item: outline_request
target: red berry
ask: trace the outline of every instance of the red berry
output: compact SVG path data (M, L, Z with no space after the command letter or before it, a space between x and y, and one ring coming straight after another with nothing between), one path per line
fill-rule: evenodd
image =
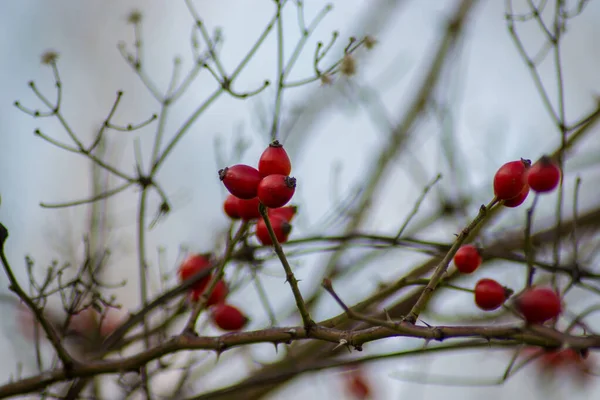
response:
M262 178L258 170L250 166L242 164L238 164L236 165L219 170L219 177L220 179L231 194L241 199L251 199L257 196L257 188Z
M180 266L178 272L179 277L180 281L184 281L190 278L199 272L205 269L210 268L211 265L210 260L207 255L199 254L193 254L186 258ZM203 291L210 279L210 274L205 277L201 279L198 283L193 286L193 289L199 290Z
M294 194L296 185L296 179L288 176L277 174L267 176L260 181L257 192L260 200L264 205L270 208L278 208L283 206L288 203Z
M269 219L278 242L282 243L286 242L293 227L284 219L280 217L274 217ZM265 221L261 218L256 225L256 235L259 241L264 245L272 245L273 243L269 234Z
M478 268L482 261L482 259L478 249L472 245L464 245L457 251L454 257L454 263L456 267L460 272L468 274L474 272Z
M280 217L284 219L289 222L293 219L297 212L298 207L294 205L289 205L291 206L287 206L278 208L269 208L268 211L269 218L278 217Z
M346 389L353 398L359 400L365 400L370 398L371 394L371 390L369 385L366 381L365 378L359 375L353 375L349 377L346 383Z
M242 219L247 221L260 218L259 206L260 202L257 196L255 198L247 200L240 199L238 205L239 214Z
M207 306L223 303L229 293L229 290L227 285L223 280L219 280L216 285L207 302ZM197 302L204 291L205 287L197 289L195 287L190 294L192 301Z
M528 323L536 324L540 324L557 317L561 313L562 309L560 298L556 292L549 288L530 288L524 292L516 299L515 303L516 307Z
M526 199L528 196L530 190L529 185L526 184L525 186L519 195L511 199L505 200L503 204L506 207L513 208L517 207L523 203Z
M235 196L230 194L226 199L223 206L225 214L232 219L240 219L239 208L239 203L241 199L240 199Z
M478 281L475 286L474 292L475 302L478 307L486 311L490 311L499 308L512 293L512 290L504 287L494 280L485 278Z
M527 176L529 186L535 191L539 193L549 192L555 189L560 181L561 173L559 167L547 156L542 156L529 170Z
M227 331L234 331L241 330L250 320L239 310L236 307L223 303L215 305L211 309L211 317L213 322L220 328Z
M530 160L521 159L521 160L509 162L501 166L495 174L493 184L495 196L499 200L508 200L518 196L526 185L527 177L526 173L531 164Z
M274 140L261 155L258 164L258 170L263 177L276 174L287 176L291 173L291 162L286 151L284 149L282 145L276 140Z

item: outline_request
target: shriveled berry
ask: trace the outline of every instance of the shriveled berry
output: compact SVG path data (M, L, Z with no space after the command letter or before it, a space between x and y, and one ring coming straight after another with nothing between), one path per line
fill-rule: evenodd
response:
M500 307L512 293L512 290L504 287L495 280L485 278L478 281L475 286L474 293L475 302L478 307L483 310L488 311L494 310Z
M291 162L287 153L278 140L274 140L261 155L258 164L258 170L263 177L270 175L277 174L287 176L291 173Z
M192 277L197 273L203 270L211 267L211 263L208 255L202 254L192 254L185 259L180 266L178 270L178 274L180 281L184 281ZM198 290L204 290L210 279L210 273L207 276L203 278L193 286L193 289Z
M556 292L550 288L538 288L532 287L523 292L515 301L515 305L517 309L528 323L536 324L540 324L559 316L562 310L561 300Z
M234 219L240 219L241 217L239 213L239 203L240 199L233 195L229 194L224 202L223 208L225 213L229 218Z
M284 219L280 217L274 216L273 218L269 218L276 238L279 243L285 243L287 240L292 229L292 225L291 225ZM260 243L264 245L272 245L273 243L269 234L265 220L261 218L256 225L256 235Z
M511 199L503 201L505 202L502 204L506 207L513 208L517 207L523 203L526 199L527 198L530 191L530 189L527 183L519 195Z
M290 223L297 213L298 207L294 205L289 205L291 206L286 206L278 208L269 208L268 211L269 218L280 217L286 220Z
M277 174L267 176L261 180L258 186L258 198L260 199L261 203L270 208L278 208L283 206L290 201L294 194L296 186L296 179L288 176Z
M241 199L251 199L257 196L257 188L262 178L258 170L250 166L242 164L239 164L219 170L219 177L220 179L231 194Z
M228 331L237 331L242 329L250 320L237 308L229 304L221 303L213 306L210 311L211 311L210 315L212 320L220 329Z
M458 271L469 274L473 272L478 268L482 261L482 259L479 250L475 246L471 245L462 245L456 253L454 257L454 264Z
M223 303L229 293L229 290L227 285L223 280L219 280L216 284L213 291L209 297L207 302L207 306ZM199 289L193 289L190 294L191 300L197 302L200 298L200 297L204 292L206 288L201 288Z
M493 180L494 194L498 200L508 200L518 196L522 191L526 184L527 180L527 171L531 165L530 160L520 159L522 160L508 162L501 166L496 173Z
M260 218L259 206L260 202L257 196L255 198L247 200L240 199L238 205L239 214L242 219L247 221Z
M555 189L559 184L561 173L560 169L557 164L553 162L551 158L547 156L542 156L529 170L527 176L529 186L536 192L541 193L549 192Z

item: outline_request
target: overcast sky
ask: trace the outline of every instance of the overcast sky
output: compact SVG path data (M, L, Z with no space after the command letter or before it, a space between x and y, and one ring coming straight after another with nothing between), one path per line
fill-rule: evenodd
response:
M32 109L41 107L26 84L33 79L50 98L54 98L51 69L40 64L40 55L49 48L60 52L59 66L64 88L63 112L85 142L109 112L117 90L124 90L122 105L115 117L120 124L142 121L158 110L157 104L119 55L116 44L124 40L131 49L133 33L125 18L134 7L143 11L144 55L149 74L162 91L168 85L174 56L181 56L184 70L190 66L190 37L192 21L183 1L135 0L92 2L24 0L0 3L2 70L0 77L0 196L0 221L10 229L8 255L18 276L24 280L23 256L30 253L41 267L65 252L59 248L69 241L79 253L88 208L55 211L39 208L39 202L61 202L89 195L89 162L49 145L32 134L36 127L56 139L69 140L55 120L34 119L11 106L16 99ZM393 123L398 121L451 11L458 1L338 0L315 34L315 38L326 41L333 30L340 31L340 42L351 36L374 35L379 43L373 51L359 53L358 75L352 84L339 82L327 89L317 85L285 92L283 135L289 137L302 214L294 235L318 232L318 225L334 203L331 172L334 166L342 166L336 184L342 194L356 186L384 142L385 122L373 123L368 111L356 99L361 87L378 93L380 104ZM452 67L443 75L442 92L452 109L457 155L465 174L463 182L446 183L473 197L475 205L490 199L489 181L496 168L508 160L523 157L534 159L558 146L559 136L544 108L524 62L520 59L506 28L503 0L482 1L467 28L467 35ZM215 235L228 227L220 207L225 194L215 172L222 167L215 156L214 141L219 137L228 156L235 136L241 134L253 143L240 161L252 164L269 141L260 120L269 118L273 94L270 90L247 101L224 96L197 121L158 176L172 200L175 211L149 235L148 256L155 265L157 245L167 248L168 268L173 268L180 244L201 252L212 249ZM574 388L567 382L551 392L538 390L531 370L497 388L452 388L400 383L389 375L409 368L432 373L487 378L500 376L511 355L500 351L377 363L367 367L384 398L436 399L442 396L459 399L559 398ZM600 90L600 23L600 2L592 0L584 13L570 27L563 46L567 120L572 121L590 111ZM431 120L421 123L411 154L422 162L421 175L414 179L406 172L414 160L401 157L366 226L384 233L394 232L413 205L425 183L440 172L439 126ZM272 1L200 0L194 3L210 29L220 26L225 40L221 58L230 71L251 45L272 15ZM116 281L125 278L131 282L117 296L127 308L134 309L139 301L134 233L137 192L130 191L114 201L111 239L117 247L109 275ZM238 93L257 88L276 71L276 40L269 38L235 85ZM215 87L211 77L205 72L170 113L166 131L171 134ZM300 399L333 397L339 389L335 380L311 377L297 380L272 398ZM154 126L134 133L110 132L114 147L111 154L126 171L133 171L133 137L139 137L148 160ZM370 293L382 277L398 275L397 260L386 260L372 273L342 289L349 296ZM584 208L597 205L597 185L597 171L583 169L584 159L572 165L584 179L581 195ZM18 348L13 357L32 367L34 359L7 319L3 352ZM245 305L257 327L266 320L255 292L249 287L234 296L232 302ZM281 311L293 301L276 265L264 279L281 301ZM300 266L304 285L316 284L323 257L307 257ZM533 23L522 24L521 36L532 50L540 43L539 28ZM299 39L294 7L290 7L284 36L290 45ZM292 76L299 78L311 74L312 40ZM553 65L546 63L540 70L554 100L556 95ZM449 311L476 313L468 297L451 301ZM305 0L307 21L317 13L324 1ZM406 344L387 341L370 345L372 350L406 348ZM509 272L521 269L492 272L510 284L523 284ZM524 208L504 220L505 227L523 221ZM297 107L307 109L293 129L287 129ZM570 398L592 398L600 393L600 385L595 385L596 392L572 393ZM323 317L339 312L333 301L319 310ZM5 380L14 370L14 360L0 365ZM449 241L449 231L432 232L432 238ZM588 142L589 153L600 146L597 140ZM212 387L230 375L222 375L205 387ZM566 189L573 188L574 174L565 181ZM540 214L553 209L550 199ZM158 199L152 198L151 207L158 207ZM527 2L516 0L517 9Z

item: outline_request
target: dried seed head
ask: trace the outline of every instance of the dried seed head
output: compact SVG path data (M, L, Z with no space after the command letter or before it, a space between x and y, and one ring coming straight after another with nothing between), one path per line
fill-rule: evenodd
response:
M132 10L128 16L127 15L127 19L128 23L135 24L137 24L141 22L142 17L142 13L138 10Z
M366 49L369 50L370 50L377 44L377 40L373 37L369 35L365 36L365 37L363 42Z
M44 52L41 57L41 63L45 65L50 65L55 64L58 58L58 54L57 52L52 50L47 50L49 51Z
M321 86L328 86L332 84L333 83L333 79L331 75L327 74L324 74L320 76Z
M346 54L342 60L340 67L340 72L344 75L348 76L352 76L356 74L356 62L354 58L351 54Z

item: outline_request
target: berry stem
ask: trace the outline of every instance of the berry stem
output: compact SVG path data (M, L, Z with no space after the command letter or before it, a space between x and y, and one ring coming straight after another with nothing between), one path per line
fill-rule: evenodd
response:
M483 205L481 206L478 214L472 222L465 228L461 232L450 249L442 260L437 266L429 282L414 305L409 313L404 320L412 324L416 323L419 316L426 306L438 284L446 272L451 261L458 250L462 245L470 236L471 232L481 223L485 220L494 206L498 204L497 200L495 197L487 206Z
M316 324L312 320L309 312L298 286L298 282L294 275L290 265L276 236L268 215L267 209L263 204L259 204L259 210L261 215L264 220L271 239L273 243L273 247L286 273L286 280L289 284L291 288L305 328L308 329Z

